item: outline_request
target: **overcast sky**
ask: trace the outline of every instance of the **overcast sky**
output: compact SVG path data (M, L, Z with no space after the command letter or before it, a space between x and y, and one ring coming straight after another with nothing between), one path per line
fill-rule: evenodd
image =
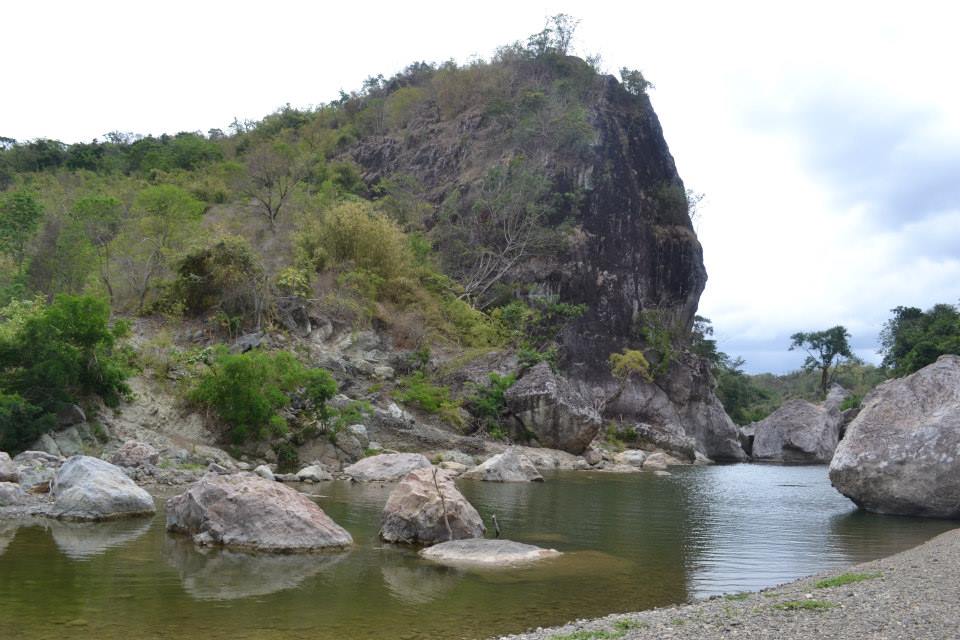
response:
M581 18L576 45L581 54L601 53L605 68L639 67L657 87L650 94L686 185L706 195L697 224L710 277L700 311L713 320L722 350L745 357L749 372L795 369L803 356L787 351L790 333L846 325L862 358L876 361L877 333L895 305L927 306L960 300L960 87L956 80L960 11L948 2L601 2L412 2L168 1L161 3L33 0L6 4L0 50L4 66L3 95L0 99L0 134L22 140L48 136L68 142L88 140L114 130L156 134L227 127L234 117L258 119L286 102L304 107L333 99L341 88L355 90L368 75L392 74L413 61L468 60L541 29L546 15L564 12Z

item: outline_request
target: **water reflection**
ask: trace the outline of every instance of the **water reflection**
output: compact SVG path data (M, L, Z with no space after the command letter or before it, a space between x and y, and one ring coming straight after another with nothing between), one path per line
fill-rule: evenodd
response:
M0 521L0 556L2 556L8 546L12 541L16 534L19 524L14 521Z
M348 556L350 552L299 554L256 554L220 549L198 548L189 537L167 536L164 540L163 552L165 560L178 571L184 588L193 598L200 600L231 600L255 596L262 596L297 587L306 580L334 566Z
M408 605L419 605L428 603L452 591L463 577L463 573L455 569L424 563L411 551L407 552L386 548L381 555L382 559L381 571L384 583L390 595L401 603Z
M151 528L152 517L134 519L105 522L74 522L55 520L48 520L45 525L57 546L63 554L72 559L85 559L105 553L108 549L125 545L142 536Z
M902 551L905 548L921 544L934 535L953 529L957 525L956 521L941 521L910 517L874 514L859 510L854 510L847 513L836 515L830 519L829 528L833 545L847 562L863 562Z

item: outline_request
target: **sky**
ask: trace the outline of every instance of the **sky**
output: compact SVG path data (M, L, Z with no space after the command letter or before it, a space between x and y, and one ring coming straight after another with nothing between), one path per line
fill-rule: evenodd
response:
M851 332L854 349L867 361L877 362L877 336L893 307L960 301L960 85L955 80L960 41L956 36L960 5L944 2L684 2L436 2L167 1L162 3L32 0L5 5L0 54L5 66L0 108L0 135L23 140L46 136L67 142L86 141L113 130L154 134L226 128L233 119L258 119L286 103L303 107L333 100L341 89L357 89L368 75L394 73L413 61L470 60L542 29L546 16L564 12L581 19L574 48L583 55L600 53L604 69L639 68L656 86L649 93L686 186L705 195L695 222L710 278L699 311L713 321L721 350L745 358L747 372L783 372L799 367L804 354L787 350L791 334L844 324Z

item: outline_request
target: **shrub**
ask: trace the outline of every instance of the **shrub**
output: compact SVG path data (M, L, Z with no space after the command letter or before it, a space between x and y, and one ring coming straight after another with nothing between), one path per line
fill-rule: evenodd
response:
M244 239L237 238L226 238L206 247L195 250L183 257L177 269L177 279L174 294L181 299L184 308L189 314L198 315L212 311L221 312L227 316L253 319L263 309L265 294L264 271L259 259Z
M423 373L418 371L402 380L401 387L394 393L394 397L402 403L414 405L429 413L438 415L443 419L458 426L462 426L463 421L459 411L460 407L459 403L451 399L451 394L449 388L436 385L429 381Z
M649 362L641 351L628 349L624 349L621 353L614 353L609 356L609 362L613 376L622 381L635 377L647 382L652 382L653 378L651 374Z
M215 353L210 368L201 376L189 395L190 399L215 411L229 428L228 437L237 444L282 435L287 432L287 420L280 412L290 405L292 395L300 390L318 415L326 415L326 403L336 392L336 385L329 373L321 369L308 369L289 352L281 351L273 353L253 351L242 354L231 354L222 348Z
M484 386L477 385L475 391L466 401L466 408L473 415L477 422L477 426L484 429L492 435L503 437L505 433L500 422L506 410L505 392L516 382L516 377L513 373L503 376L496 373L490 373L488 377L488 384Z

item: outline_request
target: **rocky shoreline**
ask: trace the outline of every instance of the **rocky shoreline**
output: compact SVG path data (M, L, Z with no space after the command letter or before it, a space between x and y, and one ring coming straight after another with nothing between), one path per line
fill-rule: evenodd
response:
M940 640L957 637L960 619L960 532L959 528L942 534L912 549L881 559L810 577L755 593L730 594L688 604L576 622L560 627L535 630L513 636L502 636L497 640L613 640L676 639L705 640L735 638L746 640L776 638L783 640L865 640Z

